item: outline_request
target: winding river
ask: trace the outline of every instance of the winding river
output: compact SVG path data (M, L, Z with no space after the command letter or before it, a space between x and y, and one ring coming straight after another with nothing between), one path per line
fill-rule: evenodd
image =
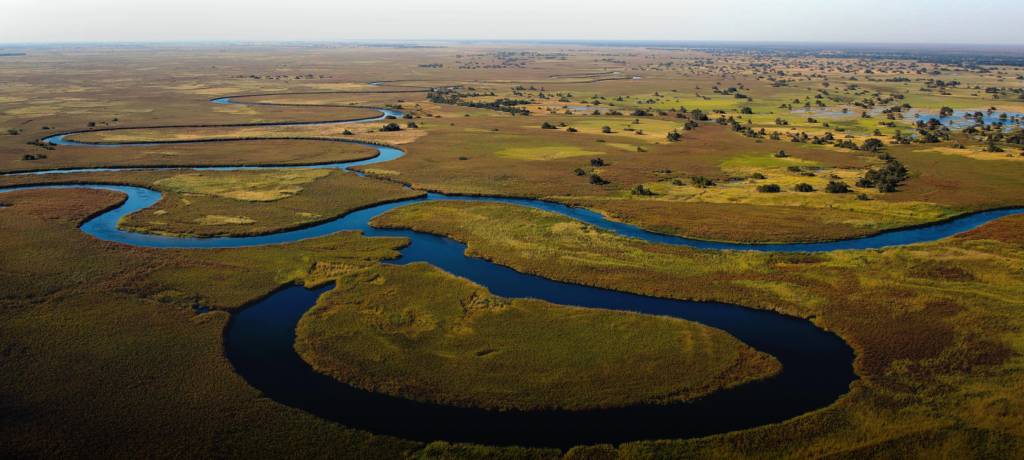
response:
M847 392L856 377L852 367L854 353L839 337L816 327L808 321L767 311L719 303L670 300L553 281L465 255L465 245L443 237L406 230L372 228L370 219L394 208L425 201L454 200L501 202L555 212L618 234L647 241L700 248L763 251L825 251L875 248L935 240L961 232L1006 215L1024 213L1024 208L982 212L931 225L883 233L868 237L833 242L790 244L745 244L703 241L649 232L628 224L610 221L592 211L539 200L493 197L473 197L430 193L423 197L372 206L313 226L258 236L202 238L175 237L128 232L117 228L120 218L157 203L162 193L141 187L95 183L4 187L0 192L30 189L88 188L117 191L128 196L125 202L82 223L82 231L96 238L128 245L161 248L229 248L287 243L353 229L371 237L405 237L411 242L392 263L426 262L481 285L500 296L537 298L556 303L675 317L722 329L750 346L777 357L784 369L776 376L727 389L691 402L576 411L494 411L418 402L357 389L313 370L294 350L295 328L299 319L331 285L311 289L288 285L234 314L225 333L225 353L237 372L264 395L278 402L354 428L411 439L555 447L707 435L779 422L828 405ZM392 147L360 144L378 149L378 156L366 160L306 166L247 166L186 168L200 170L236 170L270 168L349 168L394 160L405 153ZM83 168L6 174L31 175L183 168ZM86 144L66 138L74 133L62 133L43 140L62 146L115 147L140 144ZM378 120L401 113L381 108L381 115L375 118L278 124L338 124ZM215 103L236 103L229 97L210 99ZM161 141L144 143L188 143L209 141ZM339 138L318 140L348 142Z

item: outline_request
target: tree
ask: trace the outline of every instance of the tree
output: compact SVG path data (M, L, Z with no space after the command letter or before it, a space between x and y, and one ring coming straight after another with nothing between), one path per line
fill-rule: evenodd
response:
M859 179L856 184L859 187L875 187L881 192L886 193L895 192L899 184L908 178L908 170L898 161L894 159L888 159L883 167L879 169L871 169L866 172L864 176Z
M637 184L631 191L632 195L649 196L653 196L654 192L649 189L645 188L642 184Z
M706 188L714 186L715 184L714 180L707 178L703 176L692 176L691 179L691 184L699 188Z
M851 192L847 184L843 182L839 181L830 181L825 188L825 192L830 193L846 193Z
M876 138L869 138L864 141L861 146L860 145L861 150L872 152L878 152L884 147L884 143L880 140Z

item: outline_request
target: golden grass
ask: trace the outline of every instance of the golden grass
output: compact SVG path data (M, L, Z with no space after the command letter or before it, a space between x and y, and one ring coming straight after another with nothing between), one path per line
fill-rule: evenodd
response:
M493 409L578 409L688 400L778 372L780 364L769 356L752 349L719 330L681 320L622 312L562 306L532 299L506 299L491 295L486 289L424 264L401 266L379 266L339 276L337 286L299 324L296 348L316 369L361 388L419 400Z

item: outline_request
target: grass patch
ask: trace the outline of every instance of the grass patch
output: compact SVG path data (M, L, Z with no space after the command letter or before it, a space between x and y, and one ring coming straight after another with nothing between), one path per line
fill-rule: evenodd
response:
M303 186L330 174L330 170L318 169L305 169L301 170L284 170L233 175L199 172L178 175L156 181L153 185L161 189L180 194L196 194L227 198L244 201L266 202L279 200L296 195L303 191Z
M299 322L296 349L316 369L361 388L419 400L495 409L579 409L686 400L778 372L778 361L754 350L721 331L682 320L623 312L562 306L532 299L507 299L491 295L486 289L424 264L401 266L378 266L339 277L337 287Z
M495 153L497 156L522 160L545 160L576 157L583 156L592 156L601 155L603 152L587 150L574 146L542 146L544 147L520 148L508 148L499 150Z

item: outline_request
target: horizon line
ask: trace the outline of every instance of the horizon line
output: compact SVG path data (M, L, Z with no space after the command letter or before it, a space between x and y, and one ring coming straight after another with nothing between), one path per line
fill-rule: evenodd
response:
M606 39L572 38L503 39L481 38L341 38L337 39L189 39L173 40L169 39L143 40L94 40L28 41L0 42L0 46L79 45L160 45L183 44L222 44L233 45L256 44L340 44L359 43L378 44L455 43L573 44L607 46L640 47L650 47L654 45L762 45L872 46L933 48L940 47L970 47L1015 48L1024 55L1024 43L1016 44L980 42L890 42L868 41L816 41L794 40L738 40L716 39Z

